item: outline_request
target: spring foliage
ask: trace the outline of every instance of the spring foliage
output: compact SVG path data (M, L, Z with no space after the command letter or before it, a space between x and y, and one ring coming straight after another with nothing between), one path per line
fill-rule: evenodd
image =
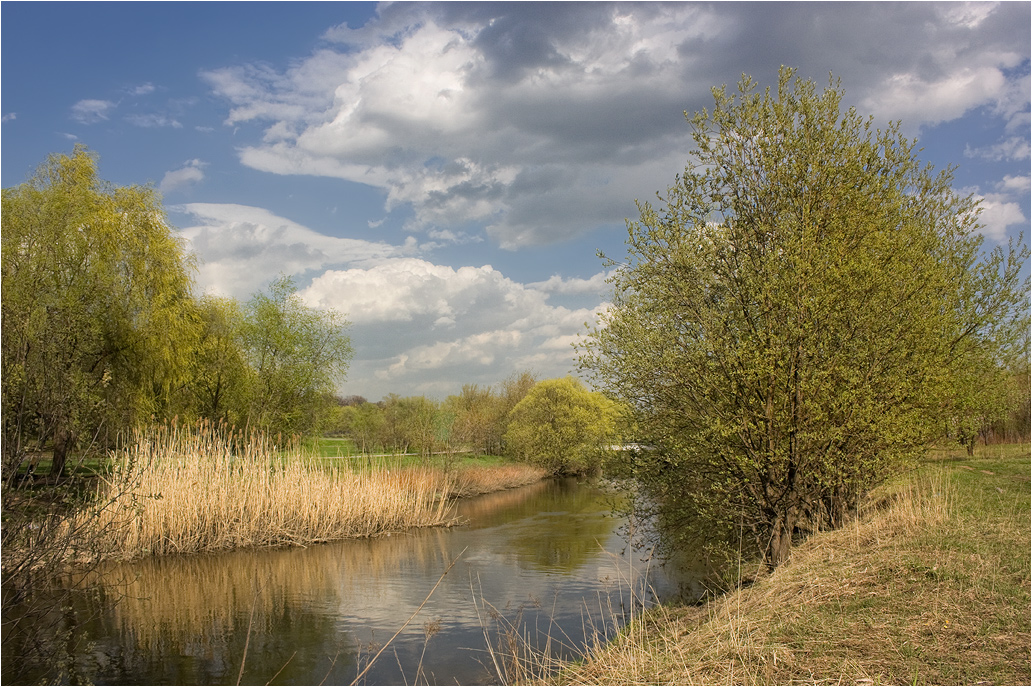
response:
M745 76L734 96L716 88L714 110L689 117L697 150L658 206L639 202L640 219L629 223L626 260L613 262L614 304L591 334L580 359L601 388L633 407L641 439L653 449L638 454L633 472L649 490L675 548L701 536L728 542L746 533L772 566L786 559L794 535L841 523L865 494L940 433L943 418L962 413L970 385L955 383L972 361L994 360L1018 325L1027 328L1027 286L1018 279L1028 249L983 251L976 201L953 193L951 169L936 174L916 159L914 142L902 136L898 122L878 131L852 109L842 110L842 91L833 85L822 92L783 68L776 91L761 91Z
M242 307L232 299L205 296L198 300L193 293L193 258L168 221L158 193L148 186L115 186L98 178L97 156L78 144L71 155L51 155L26 183L2 191L2 277L3 478L7 482L49 448L53 453L51 476L61 476L67 456L77 448L103 448L115 444L119 435L149 421L202 418L285 434L317 431L332 405L332 394L353 355L342 314L308 308L302 303L289 277L281 277Z

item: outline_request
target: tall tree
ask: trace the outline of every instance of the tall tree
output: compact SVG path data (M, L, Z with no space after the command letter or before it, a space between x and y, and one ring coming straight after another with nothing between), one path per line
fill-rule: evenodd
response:
M112 185L99 179L96 156L78 144L71 155L51 155L26 183L2 191L3 450L5 478L21 464L28 443L53 446L52 475L61 475L69 452L83 439L114 435L140 419L176 412L172 400L185 381L197 323L192 293L192 265L181 240L172 232L156 190L148 187Z
M1013 321L1028 322L1027 285L1018 278L1028 248L982 251L977 202L953 193L951 169L937 174L917 161L914 142L902 137L898 121L879 131L852 109L841 109L842 92L835 83L822 92L783 68L774 94L743 76L736 96L715 88L713 110L689 117L697 150L657 208L639 203L640 220L628 223L627 258L615 266L613 305L592 333L580 361L609 393L630 403L642 439L653 448L635 457L635 473L648 489L675 547L695 539L747 531L772 567L786 559L794 536L818 527L837 526L867 492L918 451L941 427L938 418L958 395L954 381L965 362L1000 347Z
M268 291L255 294L245 307L242 339L254 374L247 425L264 431L291 434L306 433L319 428L333 403L332 394L346 373L353 351L345 330L347 322L343 315L332 310L318 310L305 306L291 277L284 276L273 281Z
M450 436L453 443L464 446L479 454L490 452L492 432L496 430L499 421L500 399L492 391L490 387L481 387L475 384L464 384L459 395L449 397L445 403L453 417Z

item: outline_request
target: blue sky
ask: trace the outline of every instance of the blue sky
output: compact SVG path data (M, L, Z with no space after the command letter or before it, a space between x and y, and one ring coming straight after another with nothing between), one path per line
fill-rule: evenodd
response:
M118 184L151 183L161 190L172 221L199 257L198 288L246 299L280 273L294 274L308 303L348 313L356 355L342 392L378 399L389 392L443 397L467 383L492 384L523 368L549 378L574 369L572 342L608 301L598 252L622 256L626 219L636 216L634 203L668 187L692 150L683 112L711 106L710 87L736 83L743 72L769 85L783 63L824 85L830 72L841 79L848 103L880 124L899 118L924 149L920 158L938 167L957 164L956 190L984 198L983 230L991 246L1029 228L1030 126L1030 3L406 3L60 3L7 1L0 5L2 186L20 184L50 152L67 152L79 141L100 155L101 176Z

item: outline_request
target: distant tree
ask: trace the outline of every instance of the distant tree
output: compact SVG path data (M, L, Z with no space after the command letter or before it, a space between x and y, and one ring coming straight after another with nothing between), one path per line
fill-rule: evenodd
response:
M259 292L246 304L242 332L243 343L254 374L247 420L248 426L265 431L288 434L315 432L327 418L327 411L337 384L344 379L353 351L345 330L347 322L344 316L332 310L317 310L304 305L291 278L284 276L274 281L267 292Z
M506 452L504 437L508 429L509 418L512 410L529 392L538 382L536 375L527 369L513 373L499 384L498 400L490 427L488 439L488 453L502 454Z
M383 446L401 452L418 452L425 457L434 451L438 436L437 403L423 396L402 397L396 394L390 394L381 401L384 421L381 442Z
M336 430L354 441L357 448L363 453L371 453L374 449L381 448L379 443L383 434L385 423L384 410L375 404L366 402L361 404L347 405L339 408L339 417Z
M157 192L150 187L113 185L99 179L96 156L78 144L71 155L51 155L26 183L2 191L2 379L4 479L22 464L28 444L53 446L52 476L61 476L70 451L82 442L111 437L141 420L175 414L175 397L186 382L198 321L192 293L192 264L183 243L171 230Z
M475 384L467 384L463 386L460 394L446 399L445 405L451 416L450 438L452 443L466 447L478 454L486 454L490 450L492 434L500 420L500 399L488 388L481 387Z
M617 439L618 411L615 404L600 393L587 391L581 383L571 377L539 381L511 411L505 439L510 454L517 459L541 465L555 475L588 472L600 466L603 455Z
M853 110L841 111L842 92L833 86L818 94L814 85L782 69L776 92L759 93L753 80L743 76L737 96L716 88L714 109L690 118L697 150L657 208L639 203L640 220L629 223L626 259L612 262L613 306L602 317L580 359L600 387L633 408L638 432L651 449L635 457L635 475L648 492L673 547L684 547L701 539L729 541L744 529L771 567L787 559L794 536L841 523L868 491L920 452L965 395L958 380L971 360L993 360L1015 321L1028 328L1028 283L1019 279L1028 248L982 252L977 202L953 193L951 170L935 175L915 158L915 144L901 135L898 121L877 132Z

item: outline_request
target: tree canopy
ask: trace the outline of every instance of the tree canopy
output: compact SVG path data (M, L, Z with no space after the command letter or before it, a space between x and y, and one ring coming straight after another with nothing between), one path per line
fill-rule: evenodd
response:
M714 88L714 109L688 116L697 149L658 205L639 203L640 219L628 223L627 257L612 261L613 304L581 350L581 365L593 374L597 386L632 406L641 441L650 446L633 460L634 473L646 487L675 548L702 537L719 543L746 532L771 566L786 559L794 536L841 523L862 497L942 431L942 417L964 412L972 386L961 372L996 359L1014 330L1028 327L1028 283L1019 279L1028 248L983 250L976 201L952 191L952 168L938 173L918 161L914 142L902 136L899 121L877 131L853 109L842 109L842 90L834 83L822 91L783 68L774 93L743 76L736 95Z
M77 447L105 447L115 442L119 434L143 422L202 418L277 433L305 433L320 429L353 354L342 314L305 307L289 277L281 277L243 306L232 299L207 295L197 300L193 292L193 257L169 224L158 193L151 187L114 185L99 179L96 155L78 144L71 155L51 155L27 182L2 192L2 378L4 479L9 479L33 455L52 448L51 476L61 475L68 453Z

